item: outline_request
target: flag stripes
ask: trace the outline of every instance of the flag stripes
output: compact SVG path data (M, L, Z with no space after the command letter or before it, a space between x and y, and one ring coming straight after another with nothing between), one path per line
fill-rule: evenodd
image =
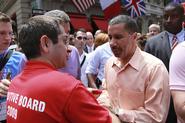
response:
M84 12L85 11L93 5L95 4L95 0L72 0L72 1L79 11L80 12Z

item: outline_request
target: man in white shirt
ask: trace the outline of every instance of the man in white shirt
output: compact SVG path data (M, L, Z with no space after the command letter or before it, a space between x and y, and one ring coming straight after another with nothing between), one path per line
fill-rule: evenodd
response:
M74 34L74 45L77 49L80 57L80 61L81 77L80 79L87 88L88 86L88 82L87 77L85 73L85 70L87 66L88 59L88 55L84 50L84 46L87 40L87 35L85 31L85 29L81 29L83 28L80 29L76 32Z
M85 43L84 51L87 53L89 53L93 51L94 51L94 38L92 33L90 32L86 32L87 38L86 42Z
M87 77L89 82L89 86L92 88L100 88L102 83L102 81L104 78L104 66L108 58L110 58L113 54L110 48L109 42L106 43L96 48L94 52L92 54L89 60L86 70Z

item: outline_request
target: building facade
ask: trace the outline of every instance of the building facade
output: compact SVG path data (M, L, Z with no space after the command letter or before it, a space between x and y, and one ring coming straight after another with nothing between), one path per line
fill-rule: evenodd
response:
M96 1L95 5L94 5L84 12L80 13L72 2L71 0L0 0L0 11L1 11L7 14L11 17L14 22L13 25L15 32L16 32L20 29L21 25L22 24L29 18L35 15L42 14L47 11L51 10L56 9L62 10L68 13L71 19L71 24L72 32L74 32L76 28L84 27L88 30L94 32L98 29L102 29L106 31L108 20L105 20L104 17L103 12L100 5L99 0L96 0ZM147 12L145 16L134 18L136 19L138 24L139 24L139 28L141 33L147 33L148 31L148 26L152 23L156 23L162 25L162 19L164 4L163 0L145 0L146 8L146 12Z

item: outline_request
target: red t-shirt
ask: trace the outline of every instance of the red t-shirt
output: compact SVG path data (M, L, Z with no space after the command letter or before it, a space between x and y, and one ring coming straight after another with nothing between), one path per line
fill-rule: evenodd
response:
M28 61L22 73L13 79L11 84L9 90L7 97L7 119L8 123L111 123L111 119L107 110L100 106L92 94L88 92L81 82L77 80L71 76L67 74L56 71L53 67L48 64L42 62L36 61Z

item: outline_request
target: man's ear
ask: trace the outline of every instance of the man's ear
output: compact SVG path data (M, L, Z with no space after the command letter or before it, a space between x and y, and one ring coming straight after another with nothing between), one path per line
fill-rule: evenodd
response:
M41 52L48 52L49 50L49 39L46 35L42 35L44 36L41 36L40 40L40 44Z
M136 39L137 39L138 35L137 37L137 32L134 32L132 35L133 38Z

